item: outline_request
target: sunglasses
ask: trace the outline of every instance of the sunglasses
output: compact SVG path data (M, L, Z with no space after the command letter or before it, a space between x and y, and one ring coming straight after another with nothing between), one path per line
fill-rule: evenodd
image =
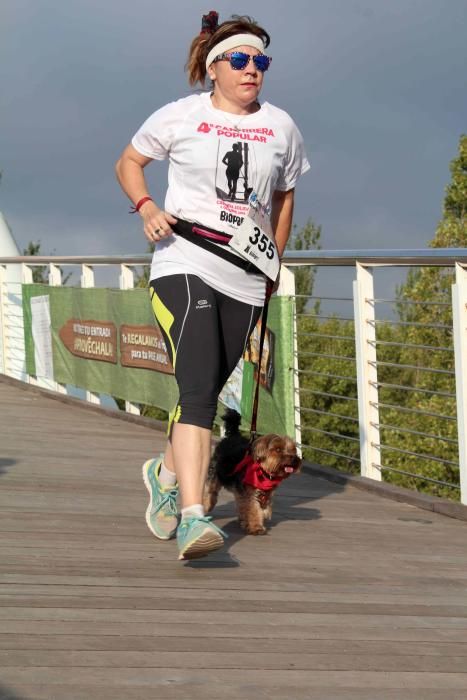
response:
M251 58L256 68L256 69L262 72L267 71L272 60L272 58L262 54L252 56L246 53L240 52L230 52L221 54L215 58L213 62L228 60L230 61L231 68L235 70L241 70L245 69Z

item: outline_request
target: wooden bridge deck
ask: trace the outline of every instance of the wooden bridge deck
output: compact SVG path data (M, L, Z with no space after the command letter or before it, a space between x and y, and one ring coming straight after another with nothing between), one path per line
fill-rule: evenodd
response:
M230 496L216 509L216 521L231 534L225 550L199 562L181 563L176 560L176 544L157 541L147 530L144 518L146 494L140 475L140 463L163 446L163 435L150 429L59 402L28 388L20 389L0 380L0 698L75 700L173 700L276 699L345 700L464 700L467 696L467 524L350 487L344 487L304 474L289 481L278 493L272 530L265 538L244 537L237 528Z

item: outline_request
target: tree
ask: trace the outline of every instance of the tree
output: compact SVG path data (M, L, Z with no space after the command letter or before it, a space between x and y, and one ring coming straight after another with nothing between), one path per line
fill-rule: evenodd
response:
M36 265L32 267L33 282L39 284L48 284L48 272L47 265ZM41 256L41 241L36 242L30 241L27 246L23 251L23 256ZM72 273L68 273L64 278L62 268L59 268L62 274L62 284L65 285L69 280Z
M451 181L445 189L445 195L443 211L443 217L439 223L434 237L429 244L433 248L448 248L467 247L467 135L462 135L460 139L458 156L452 160L450 165ZM453 270L440 268L426 268L409 273L406 283L399 288L398 293L400 299L404 298L419 302L432 301L442 295L449 294L453 278ZM432 310L427 307L418 308L399 305L399 314L403 320L422 320L426 313L431 318Z
M389 467L421 474L432 479L454 483L458 481L457 454L457 438L454 366L454 354L452 350L452 322L451 289L455 277L452 268L427 267L409 272L405 283L397 291L397 307L400 327L392 329L393 339L401 344L397 356L392 362L400 366L385 369L384 382L398 384L416 391L383 389L380 402L399 406L403 410L388 409L381 412L380 423L396 426L382 430L382 442L407 452L383 451L383 460ZM450 163L451 181L446 187L442 218L429 246L446 248L467 246L467 135L460 138L458 155ZM389 481L451 498L454 492L448 487L389 472L386 477Z
M320 249L321 227L316 225L310 217L303 228L297 231L295 224L294 226L286 248L288 250L307 250ZM296 294L296 308L297 314L303 313L308 302L309 298L312 293L316 274L316 269L309 265L294 267Z
M305 458L322 464L353 471L353 467L359 456L357 409L355 347L353 323L336 318L321 319L312 314L305 313L297 319L298 355L300 378L301 430Z
M455 401L454 356L452 350L452 316L450 290L453 279L452 269L444 268L424 268L410 273L397 292L398 319L377 326L378 356L378 381L383 384L379 391L380 415L382 453L381 464L393 469L422 475L430 479L452 483L458 483L456 409ZM355 351L352 340L353 324L335 319L321 320L305 313L298 319L300 374L301 396L303 442L317 449L304 450L306 456L319 462L348 470L346 457L358 460L359 452L355 400L354 365L351 360L335 359L342 356L352 358ZM459 154L451 163L451 181L446 190L442 217L430 247L467 247L467 135L460 138ZM385 469L383 474L386 481L440 496L455 498L457 493L449 487ZM334 456L332 452L342 454L344 459Z
M353 323L333 317L326 319L317 318L320 308L319 300L307 310L309 300L313 293L316 272L316 268L309 265L294 267L296 289L297 333L302 415L301 426L305 457L321 464L354 471L359 455L356 391L355 343ZM320 249L321 227L309 219L300 231L294 231L287 246L288 250L307 250Z
M47 265L42 265L40 266L33 266L32 268L33 282L39 284L47 284ZM37 242L30 241L25 249L24 249L22 254L25 256L39 256L41 243L39 241Z
M145 289L149 287L151 265L146 265L139 271L135 271L134 284L134 288L143 288ZM155 245L154 243L148 243L146 252L153 254L154 253Z
M467 135L462 135L460 139L458 156L452 160L450 165L451 177L451 182L446 188L443 218L438 227L435 237L431 243L432 247L465 247L467 243Z

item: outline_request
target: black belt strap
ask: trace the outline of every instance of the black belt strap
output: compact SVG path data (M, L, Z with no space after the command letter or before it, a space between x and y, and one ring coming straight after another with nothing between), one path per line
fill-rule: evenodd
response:
M230 252L219 245L214 244L210 239L204 238L201 234L193 232L193 227L198 225L179 219L176 224L171 225L174 232L187 240L220 257L240 268L250 273L262 274L252 263Z

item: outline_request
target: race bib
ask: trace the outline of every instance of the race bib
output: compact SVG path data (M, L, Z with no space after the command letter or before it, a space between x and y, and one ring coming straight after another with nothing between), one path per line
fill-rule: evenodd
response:
M262 212L261 209L250 202L250 208L241 225L234 233L228 244L244 258L253 264L269 278L274 282L279 274L280 267L280 263L278 254L274 239L269 232L270 228L269 221Z

